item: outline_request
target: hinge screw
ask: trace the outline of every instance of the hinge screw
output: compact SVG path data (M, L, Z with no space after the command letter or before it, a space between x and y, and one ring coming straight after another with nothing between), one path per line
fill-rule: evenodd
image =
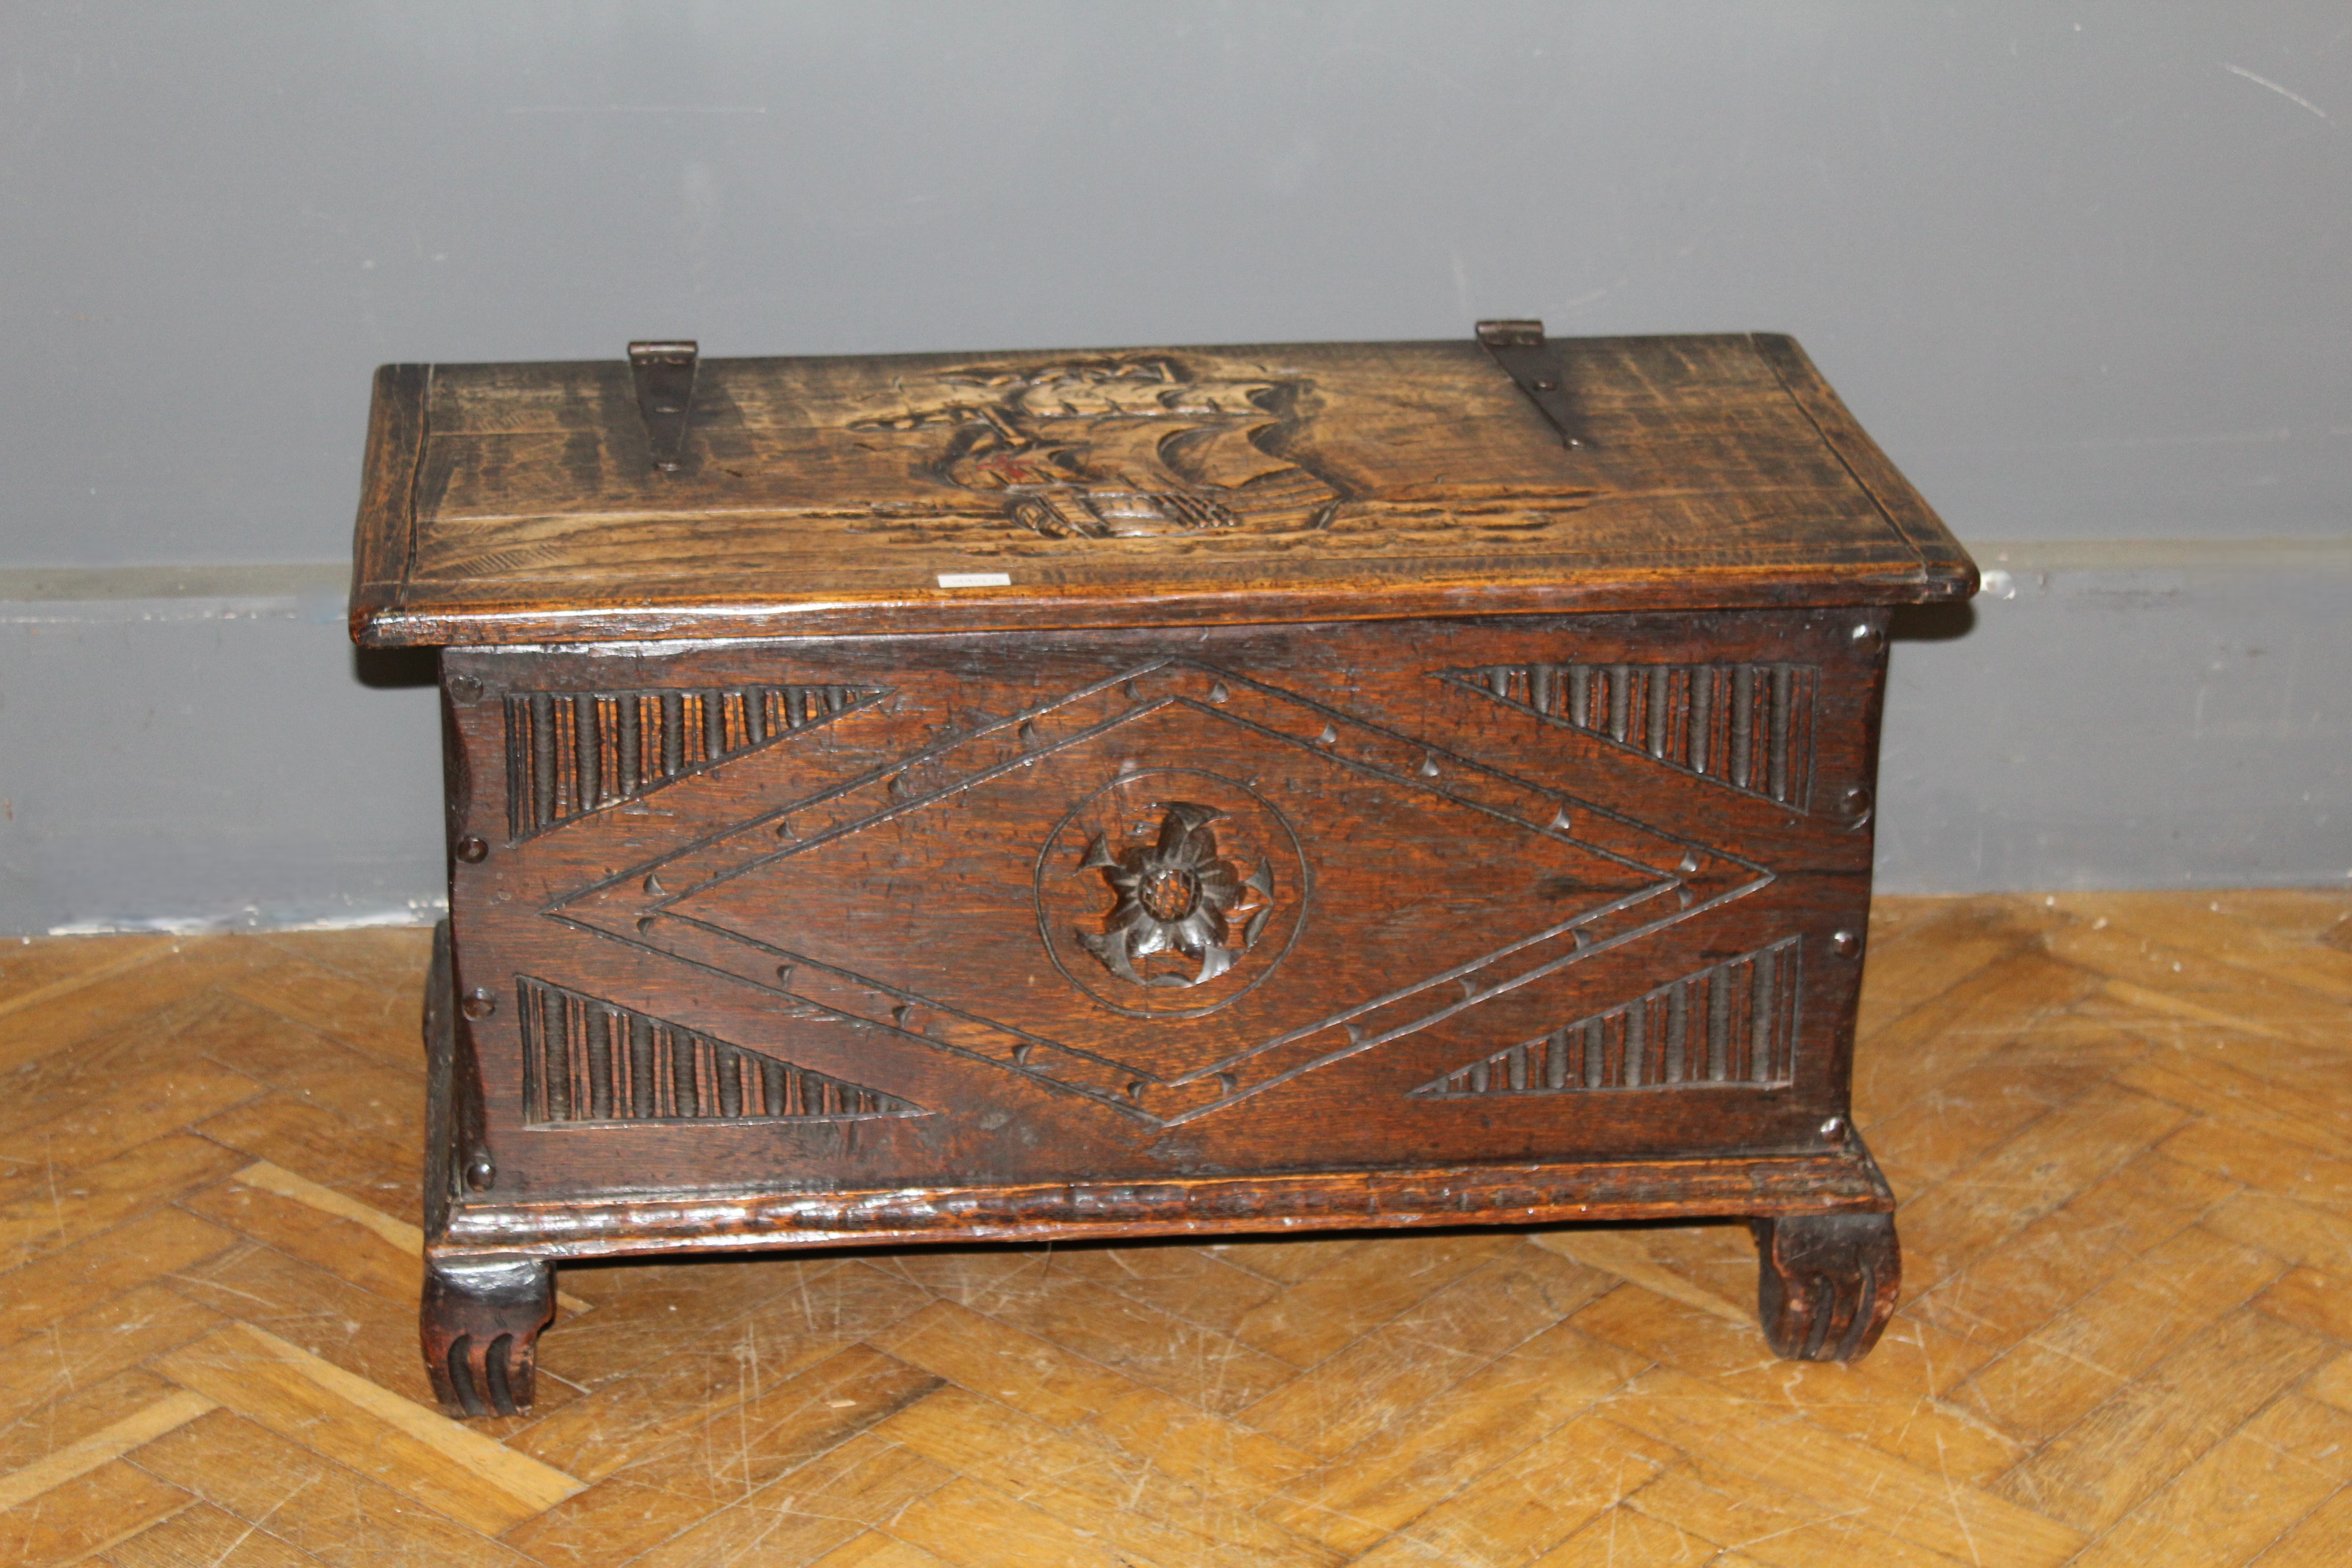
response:
M497 996L489 988L478 986L468 992L463 1001L462 1010L466 1016L472 1019L485 1018L493 1015L497 1007Z
M484 839L477 836L468 835L459 838L456 846L457 859L468 864L479 863L487 858L488 847Z
M1846 958L1853 958L1860 952L1863 945L1862 937L1852 930L1840 930L1832 935L1832 944L1836 955Z

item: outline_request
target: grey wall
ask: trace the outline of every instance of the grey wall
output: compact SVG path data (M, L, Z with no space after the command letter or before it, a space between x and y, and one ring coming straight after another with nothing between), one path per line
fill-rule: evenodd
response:
M365 919L429 900L436 877L430 705L420 689L365 685L335 639L331 565L345 552L370 366L384 359L610 356L630 337L681 333L716 354L1459 334L1479 315L1540 313L1557 333L1768 328L1796 332L1887 448L1972 546L2044 548L2055 568L1979 606L1973 631L1898 647L1882 819L1885 885L1907 889L2340 879L2349 650L2336 614L2352 554L2351 22L2340 5L1433 4L286 4L11 7L0 21L0 930L110 922Z
M1877 865L1880 888L1903 892L2130 887L2346 885L2352 873L2352 566L2346 541L2000 542L1978 550L1989 581L1966 618L1918 612L1895 646L1882 760Z

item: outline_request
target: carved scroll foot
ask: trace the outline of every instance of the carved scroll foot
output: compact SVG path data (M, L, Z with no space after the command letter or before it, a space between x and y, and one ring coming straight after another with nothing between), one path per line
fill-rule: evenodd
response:
M1896 1304L1900 1282L1900 1249L1892 1215L1877 1213L1787 1216L1752 1220L1759 1255L1759 1316L1772 1351L1786 1359L1850 1361L1859 1360L1875 1344Z
M533 1399L536 1337L554 1314L553 1268L539 1258L510 1258L428 1259L420 1312L422 1346L429 1374L444 1412L453 1417L528 1413Z

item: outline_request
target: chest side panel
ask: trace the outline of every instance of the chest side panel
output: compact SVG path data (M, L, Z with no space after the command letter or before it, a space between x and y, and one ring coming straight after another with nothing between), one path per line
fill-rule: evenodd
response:
M1822 1148L1822 1122L1843 1114L1870 858L1869 798L1881 665L1875 612L1828 611L1393 623L1202 631L832 639L451 654L446 664L458 773L452 923L502 1198L557 1197L619 1188L950 1185Z

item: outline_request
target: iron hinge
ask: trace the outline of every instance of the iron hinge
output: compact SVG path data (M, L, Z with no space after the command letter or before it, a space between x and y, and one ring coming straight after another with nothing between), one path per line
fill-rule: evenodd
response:
M630 342L628 350L639 414L647 436L653 467L664 472L676 471L681 465L697 375L698 343L691 341Z
M1548 346L1542 321L1522 319L1479 321L1475 330L1479 342L1551 424L1568 447L1583 448L1591 445L1565 387L1564 369L1559 353Z

